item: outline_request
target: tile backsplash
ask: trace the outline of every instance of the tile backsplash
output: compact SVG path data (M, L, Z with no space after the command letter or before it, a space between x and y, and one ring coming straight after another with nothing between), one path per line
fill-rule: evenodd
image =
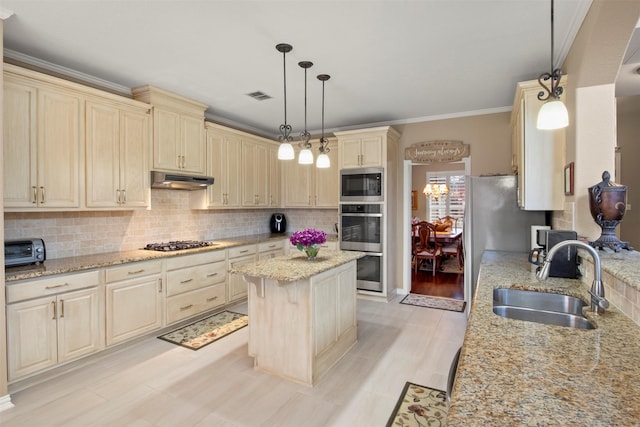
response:
M269 220L274 212L283 212L287 220L287 232L313 227L335 235L334 224L338 222L338 209L270 209L252 210L246 209L224 210L189 210L189 192L169 190L151 190L152 210L115 211L4 213L5 239L32 237L44 238L47 250L47 257L51 259L82 255L139 249L148 243L175 240L217 240L269 232Z

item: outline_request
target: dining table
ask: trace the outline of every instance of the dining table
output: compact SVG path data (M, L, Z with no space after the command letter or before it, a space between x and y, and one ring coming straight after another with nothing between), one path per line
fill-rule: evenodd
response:
M463 232L463 228L453 228L446 231L436 231L435 234L430 234L430 241L440 243L453 243L460 239ZM414 225L412 234L414 238L419 237L418 232L418 227Z

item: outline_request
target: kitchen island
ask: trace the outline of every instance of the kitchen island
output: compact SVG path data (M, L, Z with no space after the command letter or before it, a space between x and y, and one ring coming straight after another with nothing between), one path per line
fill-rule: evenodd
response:
M483 256L477 288L461 353L447 421L448 426L582 425L597 426L619 426L638 425L640 418L640 327L612 305L604 314L596 316L587 305L584 309L584 315L596 325L596 329L586 330L547 325L504 318L493 313L493 288L512 288L544 291L575 296L589 302L588 285L577 280L553 278L539 282L535 276L535 267L527 262L527 254L490 251L486 251ZM586 270L592 269L592 264L586 263Z
M365 255L361 252L343 251L321 251L316 260L311 261L302 253L278 257L267 260L246 264L230 270L231 274L241 274L249 285L248 298L249 332L248 352L254 359L254 368L299 383L312 386L357 342L356 303L356 260Z

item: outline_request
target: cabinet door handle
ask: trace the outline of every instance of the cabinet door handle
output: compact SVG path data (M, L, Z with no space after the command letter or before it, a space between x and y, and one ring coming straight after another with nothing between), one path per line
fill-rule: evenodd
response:
M176 164L178 168L179 168L183 167L181 165L181 156L179 155L177 155L177 164Z
M121 204L121 193L119 189L114 190L116 191L117 197L116 195L116 200L117 204Z
M36 186L32 186L32 190L33 194L32 203L35 204L37 203L37 188Z
M217 271L216 273L213 273L207 274L206 278L207 277L213 277L218 275Z
M243 250L239 252L241 253L245 253L249 252L248 248L247 250Z
M61 310L60 318L64 318L64 300L60 300Z
M122 194L122 203L125 204L126 204L127 200L126 194L126 190L121 190Z
M186 306L180 308L181 311L187 310L193 307L193 304L190 304Z
M64 282L66 283L62 284L54 285L50 286L46 286L45 289L53 289L68 286L70 286L69 283Z
M40 187L41 193L41 199L40 203L44 204L45 202L45 187L43 186Z
M206 301L209 302L213 301L219 298L216 296L213 297L207 298Z
M144 269L140 269L138 270L132 271L128 271L129 276L130 275L137 274L141 273L145 271Z
M186 158L185 156L181 156L182 162L182 163L181 167L183 168L187 167L185 166L186 164Z
M57 306L56 301L52 301L53 309L53 315L52 320L56 320L57 316Z
M158 281L159 286L159 290L158 293L162 293L163 287L163 285L162 278L159 278Z
M192 279L194 278L189 278L191 279L188 279L180 281L181 284L188 283L194 280Z

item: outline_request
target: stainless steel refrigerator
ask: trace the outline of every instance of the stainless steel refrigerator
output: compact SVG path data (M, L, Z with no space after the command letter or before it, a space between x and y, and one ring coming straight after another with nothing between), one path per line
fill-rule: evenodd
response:
M467 177L465 184L465 212L464 225L465 265L465 294L470 303L474 293L482 254L486 250L514 251L523 252L523 257L527 257L526 253L530 250L531 226L536 225L545 225L545 211L525 211L520 209L517 204L517 176L508 176L476 177Z

